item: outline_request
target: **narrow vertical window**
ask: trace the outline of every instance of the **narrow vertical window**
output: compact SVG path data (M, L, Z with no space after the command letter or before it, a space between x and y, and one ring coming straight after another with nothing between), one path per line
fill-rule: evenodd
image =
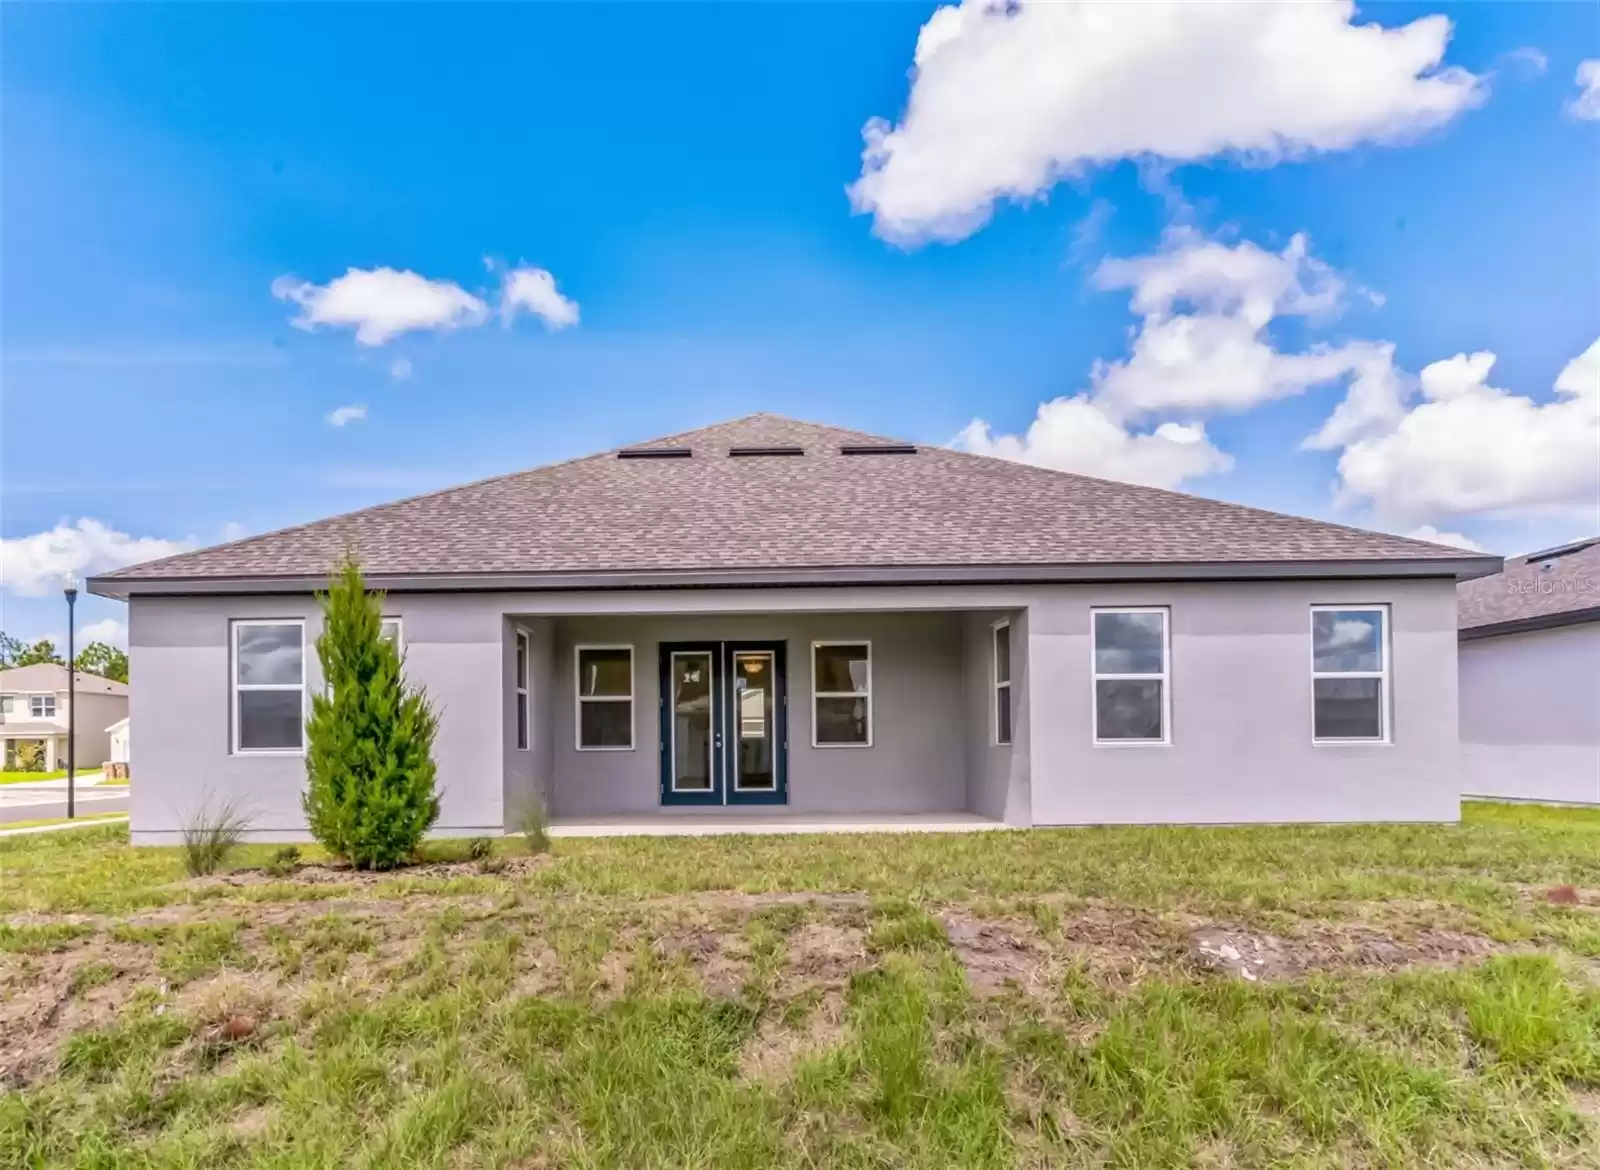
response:
M1388 656L1387 608L1379 607L1313 607L1312 620L1313 738L1319 742L1387 742L1389 737Z
M519 631L516 635L515 689L516 723L516 746L518 750L528 750L530 741L530 715L528 682L529 662L529 641L526 634Z
M1009 620L995 623L993 630L994 720L995 744L1008 746L1012 741L1012 726L1013 712L1011 682L1011 645Z
M579 750L629 750L634 746L633 689L633 649L631 645L616 646L579 646L575 648L577 679L577 746Z
M815 642L813 646L813 747L845 746L870 747L872 743L872 706L871 647L869 642Z
M402 624L401 619L385 617L380 621L380 637L391 642L398 652L403 653Z
M303 622L297 620L242 620L233 622L233 712L234 752L239 753L264 752L297 752L303 749L305 686Z
M1096 610L1092 612L1094 734L1097 743L1168 743L1169 688L1168 683L1168 612L1162 608Z

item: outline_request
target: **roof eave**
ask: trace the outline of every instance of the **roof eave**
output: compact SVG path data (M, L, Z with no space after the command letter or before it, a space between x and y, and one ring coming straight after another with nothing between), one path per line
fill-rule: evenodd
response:
M1467 641L1503 635L1549 629L1600 621L1600 606L1501 621L1460 628L1458 632L1459 641Z
M652 569L525 573L368 574L369 587L392 592L517 591L691 588L968 584L1044 584L1118 581L1312 579L1450 578L1460 582L1501 571L1502 559L1488 555L1441 558L1221 562L843 566L660 570ZM133 596L304 593L327 587L325 574L179 577L90 577L87 591L100 596L125 600Z

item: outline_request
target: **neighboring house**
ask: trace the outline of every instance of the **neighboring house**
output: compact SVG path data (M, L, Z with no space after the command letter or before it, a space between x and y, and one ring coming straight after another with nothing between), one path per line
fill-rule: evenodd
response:
M109 754L106 762L127 765L130 761L130 719L125 717L106 728L109 738Z
M251 814L258 837L303 837L303 721L320 678L314 647L321 616L314 594L346 547L356 548L404 653L408 677L425 688L441 714L436 746L443 834L498 833L537 794L557 821L705 813L941 815L1027 826L1136 822L1455 821L1460 803L1455 583L1499 569L1499 558L1187 496L758 414L673 437L452 489L110 573L89 583L95 594L128 599L141 777L131 796L133 840L171 843L196 807L230 800Z
M1464 761L1463 792L1472 796L1594 804L1600 804L1600 537L1508 560L1503 572L1459 585L1461 733Z
M69 723L68 669L58 664L43 663L0 670L0 734L4 747L4 766L8 771L16 767L19 750L37 746L42 749L45 771L66 767ZM73 684L77 706L75 763L80 769L97 767L108 758L111 744L106 725L128 713L129 689L126 684L79 671Z

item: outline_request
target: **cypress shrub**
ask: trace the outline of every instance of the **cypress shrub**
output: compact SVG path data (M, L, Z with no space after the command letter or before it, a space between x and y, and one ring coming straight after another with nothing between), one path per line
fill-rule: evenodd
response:
M335 569L326 594L319 594L325 620L316 647L327 689L312 697L312 713L307 723L307 788L301 803L316 841L359 869L390 869L409 860L439 813L432 748L438 721L423 691L405 684L401 651L380 633L384 594L367 592L357 559L349 553Z

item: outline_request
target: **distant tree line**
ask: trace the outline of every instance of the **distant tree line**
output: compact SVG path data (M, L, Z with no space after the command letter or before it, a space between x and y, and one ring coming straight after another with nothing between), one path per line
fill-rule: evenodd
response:
M29 644L0 631L0 670L39 664L65 664L52 639L46 638ZM92 642L77 655L73 663L74 669L123 683L128 681L128 657L125 651L103 642Z

